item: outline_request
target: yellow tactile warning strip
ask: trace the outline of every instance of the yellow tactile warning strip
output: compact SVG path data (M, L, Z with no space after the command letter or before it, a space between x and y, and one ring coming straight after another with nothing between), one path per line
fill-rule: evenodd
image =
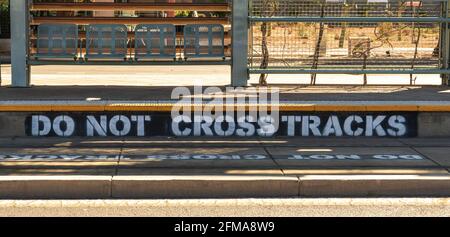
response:
M57 102L53 103L45 102L28 102L0 102L0 112L91 112L102 112L109 111L113 112L122 111L137 111L160 112L170 112L174 107L175 103L126 103L104 102L93 103L71 102ZM319 102L315 103L287 103L279 104L279 111L284 112L382 112L439 112L450 112L450 102L430 102L405 104L392 102L382 102L378 103L372 102L365 104L361 102L344 102L340 103L332 102ZM248 110L251 108L259 107L261 109L271 109L270 105L260 104L248 105L225 105L221 108L224 110L232 106L236 111ZM192 105L176 105L181 107L190 106L192 110L200 106L207 108L213 105Z

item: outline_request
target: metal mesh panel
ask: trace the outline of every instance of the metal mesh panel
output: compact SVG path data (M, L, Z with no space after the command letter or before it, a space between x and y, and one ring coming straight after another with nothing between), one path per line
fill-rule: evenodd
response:
M414 1L408 0L251 0L251 15L257 17L318 17L322 15L330 17L348 16L349 17L407 17L420 15L430 17L435 16L440 16L441 10L441 0Z
M128 49L127 48L128 43L127 28L125 25L115 24L94 24L87 26L86 41L86 53L85 58L126 58Z
M135 30L135 59L146 58L176 58L176 29L174 25L167 24L159 25L138 25Z
M320 45L318 45L320 28L320 23L268 23L270 31L266 36L268 67L312 67L314 61L318 61L318 67L327 68L339 67L360 68L364 65L368 67L379 68L394 67L392 68L409 67L413 64L417 67L438 67L439 59L436 51L439 46L440 24L388 23L379 23L368 26L363 23L342 24L334 23L325 23ZM259 67L263 59L263 40L261 27L263 23L256 23L252 26L253 34L253 40L251 50L251 62L253 67Z
M364 0L349 0L345 1L339 0L316 1L300 0L251 0L251 15L256 17L252 20L250 35L250 62L252 68L269 68L341 69L416 69L423 68L438 69L441 62L439 53L441 33L441 24L437 22L385 22L381 20L365 21L366 17L442 17L442 7L439 1ZM354 17L359 20L350 21L316 22L301 20L309 17ZM258 22L258 17L272 18L299 17L297 22L276 21L272 22Z
M184 48L185 58L218 57L225 57L224 52L224 28L222 25L214 24L209 25L207 24L200 24L198 25L186 25L184 29Z
M78 45L78 29L77 25L73 24L42 24L38 26L37 48L37 52L36 57L45 58L71 58L76 57Z

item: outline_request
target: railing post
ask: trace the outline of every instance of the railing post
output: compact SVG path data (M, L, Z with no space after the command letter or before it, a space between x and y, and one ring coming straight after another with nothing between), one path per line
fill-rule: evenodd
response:
M11 53L12 75L12 87L30 87L30 67L27 62L29 49L28 45L29 39L28 33L29 25L29 0L14 0L10 2L11 42Z
M449 69L450 63L450 39L449 24L449 22L442 23L441 37L441 41L439 49L442 60L441 70L442 69ZM442 17L446 18L450 17L448 15L450 8L450 0L447 0L442 2L443 6L442 7ZM442 81L442 85L450 85L450 74L446 73L441 75Z
M249 25L248 21L249 7L249 0L233 0L232 3L232 66L231 85L235 87L243 86L247 86L248 81L249 77L248 68L248 33Z

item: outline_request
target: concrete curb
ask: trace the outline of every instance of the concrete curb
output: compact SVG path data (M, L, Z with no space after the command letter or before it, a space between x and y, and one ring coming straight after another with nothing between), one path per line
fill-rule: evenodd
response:
M300 196L303 197L446 197L450 196L450 176L446 175L419 176L417 175L360 175L356 176L340 175L325 176L318 176L300 177Z
M314 175L301 177L293 176L230 176L205 175L203 176L68 176L0 176L0 199L107 199L111 198L124 199L143 199L148 198L152 199L181 198L284 198L307 197L412 197L450 197L450 175L430 175L424 176L410 175Z
M0 198L5 199L9 198L14 199L59 199L102 199L109 198L111 195L110 182L111 184L111 176L0 176Z
M119 176L113 178L112 187L113 198L240 198L263 197L296 197L298 194L298 180L296 177L246 176L146 176L142 177L136 176Z

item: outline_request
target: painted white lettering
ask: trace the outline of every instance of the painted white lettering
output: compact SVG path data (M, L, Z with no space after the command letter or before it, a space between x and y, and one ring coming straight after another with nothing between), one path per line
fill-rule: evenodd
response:
M321 135L321 131L320 133L319 127L321 123L321 121L320 117L316 116L309 116L309 120L306 121L309 121L309 130L314 134L312 135L320 137Z
M405 122L406 122L406 118L403 116L393 116L389 118L388 123L391 128L387 129L389 135L392 136L397 137L404 136L406 133L407 132Z
M138 137L142 137L145 136L145 123L151 121L151 116L147 116L149 115L145 116L131 116L131 120L134 122L137 122L137 135Z
M398 156L394 155L374 155L373 157L374 159L387 160L394 160L398 159Z
M111 133L115 136L125 136L129 134L131 130L131 123L129 119L125 116L119 115L115 115L117 116L112 117L109 124L109 128ZM118 125L120 121L122 125L120 129Z
M258 160L267 159L267 156L263 155L246 155L245 154L244 159L249 160Z
M332 155L310 155L310 157L309 155L310 159L323 160L329 160L334 159L336 158Z
M236 129L236 125L233 117L227 115L225 116L218 116L215 122L214 127L216 133L220 136L232 136L234 133ZM223 123L226 123L227 125L227 129L225 130L223 130Z
M354 123L359 124L363 123L364 121L362 117L358 116L351 116L347 118L344 123L344 129L345 133L349 136L360 136L364 133L364 129L357 127L355 131L352 127Z
M387 135L385 130L384 129L381 124L386 118L386 116L378 116L375 118L372 116L367 116L366 119L366 136L371 137L374 135L373 131L375 130L378 136L379 136L383 137Z
M424 158L422 156L418 155L400 155L399 158L405 160L423 160Z
M274 124L276 123L276 120L271 117L273 116L263 116L259 118L258 123L260 127L261 128L257 130L257 132L259 136L268 137L272 136L276 133L278 129L278 125Z
M302 121L302 117L300 116L283 116L282 118L282 122L287 122L287 136L295 136L296 134L296 123Z
M328 120L324 128L323 132L323 136L329 136L332 134L334 134L339 137L344 135L338 118L337 116L331 116Z
M180 125L182 123L192 123L192 121L190 117L186 116L177 116L172 119L172 131L175 136L188 136L191 134L192 130L193 129L187 128L186 128L182 131L181 132Z
M50 120L47 116L39 115L36 115L32 116L32 136L45 136L49 134L51 130L52 125Z
M63 137L67 137L72 136L75 130L75 123L73 119L69 116L65 115L63 115L55 118L53 122L53 130L57 136ZM62 124L66 125L65 126L65 129L62 128Z
M214 160L218 158L217 155L195 155L191 157L194 159L203 160Z
M206 136L212 136L214 135L212 130L211 127L213 123L213 118L210 116L201 116L195 115L194 118L194 136L201 136L203 131L203 134Z
M98 120L94 117L96 116L87 116L86 125L86 130L87 136L92 137L96 135L94 134L98 134L98 136L106 137L107 135L107 116L100 116L100 121L96 121Z
M336 155L336 158L339 160L359 160L362 158L358 155Z
M239 117L237 121L240 128L236 130L236 134L237 136L246 137L254 136L256 131L255 127L252 123L256 122L254 117L252 116L244 116L246 115Z

